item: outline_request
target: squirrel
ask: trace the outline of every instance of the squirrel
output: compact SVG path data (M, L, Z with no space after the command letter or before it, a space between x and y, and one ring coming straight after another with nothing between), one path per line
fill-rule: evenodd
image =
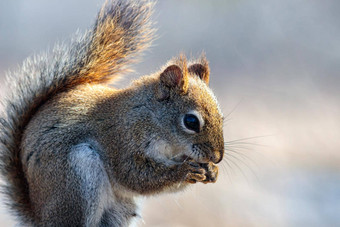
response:
M79 34L72 40L70 45L58 44L50 53L32 57L26 60L20 69L7 75L8 94L2 100L2 111L0 117L0 170L5 183L2 189L7 197L9 207L18 218L19 222L26 226L128 226L135 217L139 217L135 200L140 196L154 195L163 192L178 191L195 182L212 183L216 181L218 173L217 164L223 159L224 149L223 126L223 115L215 96L209 86L210 71L207 59L204 55L188 63L184 55L173 58L159 71L151 75L143 76L124 89L117 89L106 85L128 70L127 66L136 61L137 56L151 44L155 33L150 18L154 3L146 0L107 0L99 13L93 27L84 34Z

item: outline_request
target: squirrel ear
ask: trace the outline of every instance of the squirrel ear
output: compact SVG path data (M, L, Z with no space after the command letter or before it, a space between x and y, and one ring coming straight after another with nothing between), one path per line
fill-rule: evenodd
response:
M165 86L170 88L171 89L176 89L182 94L187 92L188 86L188 82L187 73L185 72L183 73L181 68L179 66L175 65L170 65L161 73L160 78L161 81Z
M200 77L200 79L204 81L208 86L209 84L209 77L210 71L208 66L207 65L197 64L192 64L188 69L189 73L194 74L195 74Z

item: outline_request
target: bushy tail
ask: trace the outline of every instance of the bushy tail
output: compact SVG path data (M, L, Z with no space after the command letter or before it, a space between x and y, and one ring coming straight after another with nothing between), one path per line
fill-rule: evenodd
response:
M9 204L13 211L24 221L30 222L34 215L31 210L27 183L20 159L20 146L23 132L26 126L39 107L45 103L48 99L56 94L81 84L88 83L103 83L108 82L127 69L127 65L135 61L138 54L150 45L153 37L153 31L149 18L152 12L153 3L145 0L119 0L115 1L109 0L105 4L99 14L93 28L82 35L78 35L72 40L71 45L57 45L50 54L45 54L33 57L25 61L21 69L14 73L8 73L7 83L10 93L2 101L2 111L0 117L0 170L6 184L3 189L9 199Z

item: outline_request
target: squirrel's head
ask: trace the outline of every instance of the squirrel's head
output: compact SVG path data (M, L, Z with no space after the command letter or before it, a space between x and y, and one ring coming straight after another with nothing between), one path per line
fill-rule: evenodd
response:
M222 160L224 152L223 125L223 117L218 103L212 91L208 86L209 82L209 68L207 60L203 57L191 64L187 64L185 58L183 56L171 61L156 77L153 88L153 111L152 115L158 131L156 138L149 146L149 153L159 158L166 158L173 161L178 162L188 159L192 159L200 163L205 163L210 162L217 163Z

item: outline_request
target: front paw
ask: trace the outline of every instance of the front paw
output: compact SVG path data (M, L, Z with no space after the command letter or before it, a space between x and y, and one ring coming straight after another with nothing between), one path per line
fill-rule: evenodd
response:
M193 183L199 182L203 182L207 180L206 174L207 174L206 170L196 162L189 161L184 163L186 170L185 181L188 183L195 184Z
M205 169L206 173L206 179L201 182L203 183L215 183L217 181L218 173L218 167L214 164L212 162L208 162L210 163L205 163L200 165Z

